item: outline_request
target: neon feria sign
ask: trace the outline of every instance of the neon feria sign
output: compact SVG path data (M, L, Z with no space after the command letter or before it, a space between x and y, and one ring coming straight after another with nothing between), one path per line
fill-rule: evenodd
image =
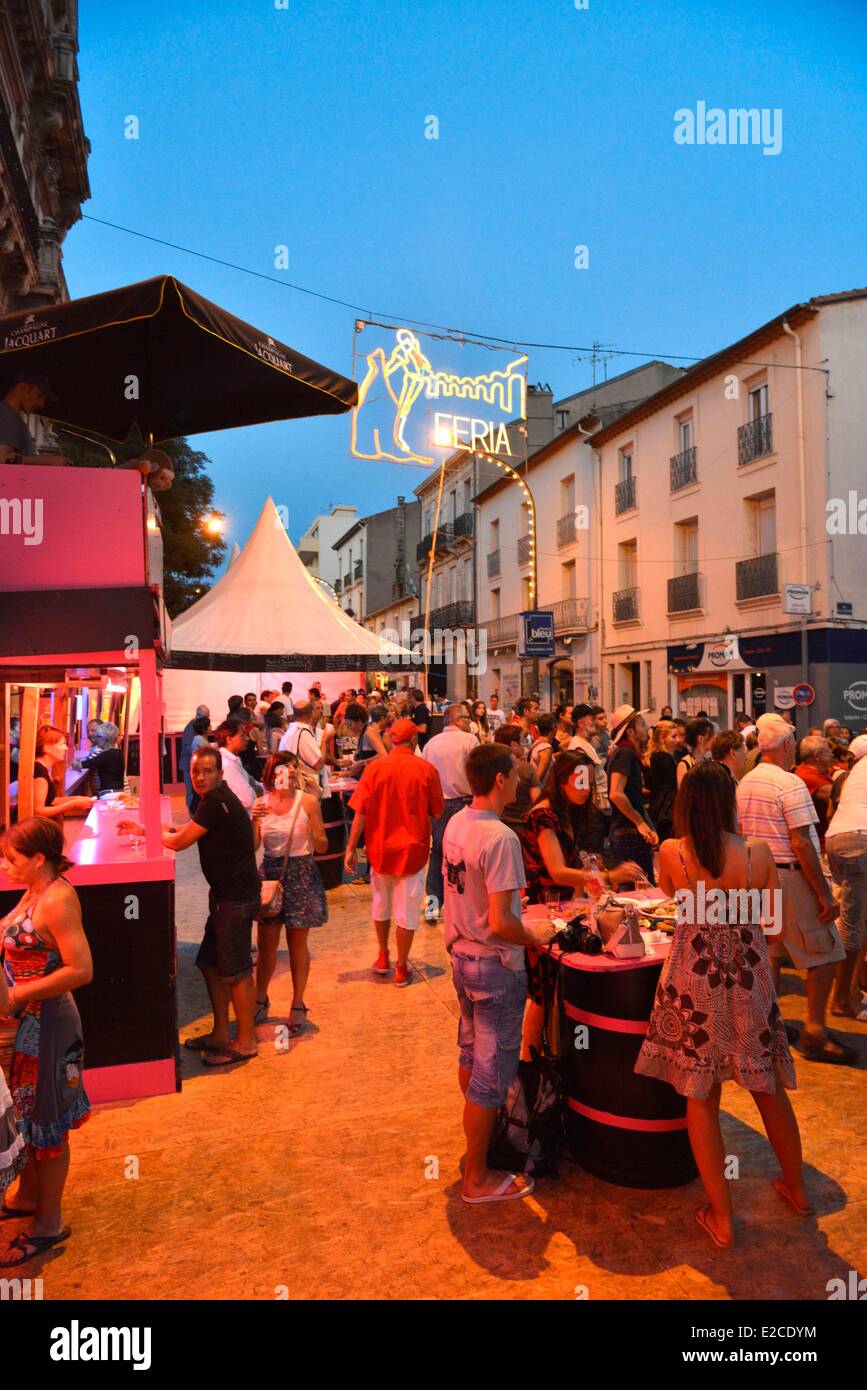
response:
M379 345L365 356L366 372L360 384L358 405L352 414L351 451L354 457L428 466L436 463L431 448L479 450L508 457L514 452L506 424L526 419L526 354L511 359L502 368L467 376L436 368L422 350L418 336L407 328L396 329L388 351ZM477 345L461 345L463 353Z

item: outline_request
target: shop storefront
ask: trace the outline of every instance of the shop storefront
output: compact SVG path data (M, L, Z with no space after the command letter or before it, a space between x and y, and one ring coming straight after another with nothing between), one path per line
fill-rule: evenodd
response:
M703 709L721 728L730 727L736 714L744 712L755 718L767 711L789 707L783 694L805 682L815 690L815 700L796 715L800 729L831 715L860 733L867 725L867 629L808 629L804 664L801 630L742 636L726 636L713 642L667 648L667 664L670 682L669 700L678 717L690 718Z

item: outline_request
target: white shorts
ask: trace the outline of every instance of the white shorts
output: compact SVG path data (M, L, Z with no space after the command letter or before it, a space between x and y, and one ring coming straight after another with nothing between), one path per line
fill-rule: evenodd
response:
M416 930L426 889L427 864L415 874L407 876L380 874L371 867L372 903L372 916L374 921L383 922L393 919L396 925L410 931Z

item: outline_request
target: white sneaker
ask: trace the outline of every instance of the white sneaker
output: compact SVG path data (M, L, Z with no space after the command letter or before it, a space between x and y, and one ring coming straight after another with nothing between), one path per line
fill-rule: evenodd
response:
M435 923L439 920L440 910L438 901L435 897L431 896L425 900L423 911L423 915L426 922L431 923Z

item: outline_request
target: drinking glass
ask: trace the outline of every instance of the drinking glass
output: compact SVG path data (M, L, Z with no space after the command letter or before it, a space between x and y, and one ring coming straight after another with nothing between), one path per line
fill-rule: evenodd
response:
M558 888L544 888L544 900L547 907L547 914L549 921L553 921L559 916L560 908L560 893Z

